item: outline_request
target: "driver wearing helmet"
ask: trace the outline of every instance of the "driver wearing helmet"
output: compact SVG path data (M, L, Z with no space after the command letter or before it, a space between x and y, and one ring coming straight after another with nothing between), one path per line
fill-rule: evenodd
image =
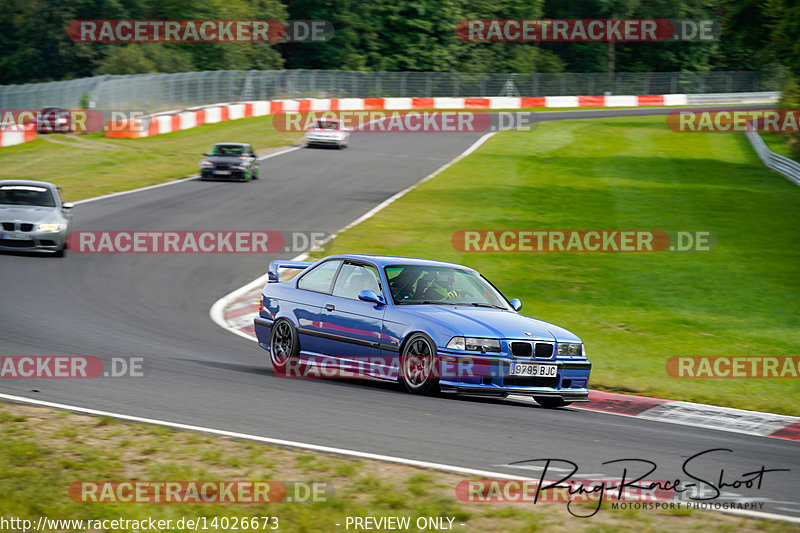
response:
M455 277L453 272L449 270L442 270L433 275L427 274L420 282L422 289L419 299L444 300L452 300L458 298L461 291L454 289Z

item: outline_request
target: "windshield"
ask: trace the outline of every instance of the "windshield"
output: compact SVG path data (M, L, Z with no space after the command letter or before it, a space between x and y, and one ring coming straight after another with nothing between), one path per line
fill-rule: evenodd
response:
M230 145L215 145L212 151L212 155L219 156L242 156L246 152L246 148L242 146Z
M339 129L339 122L335 121L325 120L316 120L316 129L334 130L335 131Z
M50 189L43 187L24 185L2 185L0 188L0 205L24 205L50 207L55 207L55 200Z
M493 307L508 310L508 305L500 293L478 274L470 271L447 267L413 265L385 267L385 271L393 301L398 304L425 304L470 305L480 307Z

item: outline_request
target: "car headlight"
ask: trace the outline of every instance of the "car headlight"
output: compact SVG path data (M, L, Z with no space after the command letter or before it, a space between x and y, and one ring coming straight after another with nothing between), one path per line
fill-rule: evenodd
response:
M585 356L585 352L582 343L558 343L558 357L581 357Z
M209 161L201 161L200 166L201 164L201 167L209 166L213 166L215 164Z
M241 163L237 165L234 168L243 170L247 168L247 164L245 163Z
M44 232L56 232L61 230L64 226L64 224L58 223L51 223L49 224L39 224L38 229Z
M498 353L501 351L500 346L500 342L498 339L453 337L446 346L449 349L465 351L479 351L483 353L490 352Z

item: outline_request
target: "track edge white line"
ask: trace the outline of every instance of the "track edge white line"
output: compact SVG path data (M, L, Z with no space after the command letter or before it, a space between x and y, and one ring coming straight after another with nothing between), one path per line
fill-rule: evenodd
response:
M450 473L472 475L493 479L526 480L530 478L502 473L417 460L346 449L241 433L174 422L122 414L59 403L0 393L0 398L12 402L70 411L93 416L107 416L126 421L148 424L188 431L192 431L271 444L278 446L296 448L348 457L387 462L407 466ZM800 517L795 517L757 511L720 509L718 510L699 510L705 512L720 512L757 519L800 523Z

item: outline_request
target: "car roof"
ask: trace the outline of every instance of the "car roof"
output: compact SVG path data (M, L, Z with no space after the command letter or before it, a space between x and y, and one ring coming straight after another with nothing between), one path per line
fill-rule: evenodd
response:
M233 142L219 142L221 143L216 143L215 146L242 146L242 147L251 145L249 143Z
M31 186L46 187L52 189L57 189L57 186L51 183L47 182L32 180L0 180L0 186L9 185L26 185Z
M326 257L325 259L350 259L368 261L373 263L380 267L400 265L430 266L449 267L473 271L475 269L458 264L433 260L409 257L385 255L361 254L344 254Z

